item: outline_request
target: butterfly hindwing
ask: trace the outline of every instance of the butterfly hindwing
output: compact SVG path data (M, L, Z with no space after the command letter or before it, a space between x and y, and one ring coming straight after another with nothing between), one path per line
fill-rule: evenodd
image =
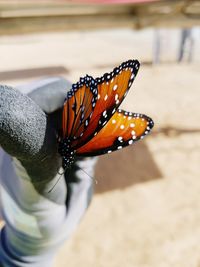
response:
M123 63L119 66L115 68L112 72L104 74L101 78L96 78L98 93L96 105L93 113L92 114L91 119L89 125L85 130L81 139L81 142L76 142L73 147L78 148L88 141L98 133L106 124L113 115L119 106L122 102L131 86L138 71L140 65L137 60L130 60Z
M109 121L88 143L81 147L77 151L77 155L84 156L93 156L112 152L120 149L126 146L130 145L139 140L149 133L154 124L151 118L150 118L145 115L136 113L127 112L122 110L117 110Z

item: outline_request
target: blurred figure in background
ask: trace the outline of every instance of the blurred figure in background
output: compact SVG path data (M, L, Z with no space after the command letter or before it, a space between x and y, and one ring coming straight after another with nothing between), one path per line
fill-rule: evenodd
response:
M187 62L191 62L193 58L194 39L193 36L193 30L189 28L190 29L183 29L181 30L181 34L180 47L178 53L178 62L184 61L183 60L185 54L187 57Z

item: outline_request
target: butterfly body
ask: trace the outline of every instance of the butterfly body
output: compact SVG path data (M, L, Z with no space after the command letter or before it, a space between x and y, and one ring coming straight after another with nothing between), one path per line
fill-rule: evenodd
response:
M106 73L101 77L95 79L87 75L77 83L72 85L72 89L67 94L63 109L63 113L62 134L59 139L59 146L58 151L62 158L62 163L64 170L73 164L75 156L94 156L112 152L132 144L136 141L143 138L147 134L148 134L153 126L153 122L152 119L142 114L129 112L119 109L119 106L125 97L130 88L137 73L140 65L137 60L130 60L123 63L118 67L114 68L113 72Z
M66 138L62 140L59 143L58 147L58 151L62 158L62 165L65 170L66 168L71 166L72 164L73 166L75 155L75 151L72 149L70 143L71 145L71 140Z

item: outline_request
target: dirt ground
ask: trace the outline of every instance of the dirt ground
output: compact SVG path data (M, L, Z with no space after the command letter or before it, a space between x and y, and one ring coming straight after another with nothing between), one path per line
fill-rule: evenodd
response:
M93 75L100 75L109 70L122 61L131 58L137 58L143 63L136 80L122 106L128 110L146 114L154 119L155 125L152 134L133 146L109 155L100 157L96 168L96 177L97 181L96 190L92 203L78 228L71 239L60 249L54 267L77 267L81 266L98 267L200 267L200 115L200 74L200 62L196 57L192 64L183 63L179 64L175 63L175 57L177 49L178 31L173 31L167 41L170 46L167 62L162 54L163 63L158 65L151 65L153 36L153 30L137 32L127 30L111 31L54 34L7 37L0 37L0 72L1 82L12 86L33 80L42 69L44 75L60 74L75 82L80 76L86 73ZM195 51L197 56L200 45Z

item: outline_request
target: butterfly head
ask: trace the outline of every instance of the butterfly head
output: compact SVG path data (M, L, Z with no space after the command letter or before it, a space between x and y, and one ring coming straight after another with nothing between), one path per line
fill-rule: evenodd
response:
M71 141L67 138L64 139L59 142L58 151L62 158L62 166L64 169L64 170L71 167L73 165L75 156L75 152L71 147L70 145Z

